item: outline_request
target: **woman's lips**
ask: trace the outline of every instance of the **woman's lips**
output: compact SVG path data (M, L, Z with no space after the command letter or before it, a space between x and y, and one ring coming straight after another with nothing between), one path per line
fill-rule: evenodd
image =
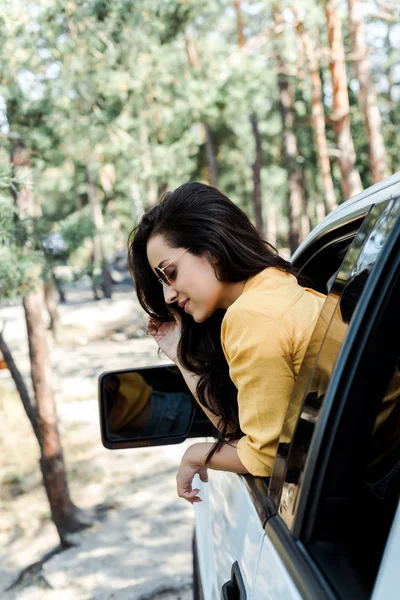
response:
M187 300L184 305L184 310L187 314L188 310L189 300Z

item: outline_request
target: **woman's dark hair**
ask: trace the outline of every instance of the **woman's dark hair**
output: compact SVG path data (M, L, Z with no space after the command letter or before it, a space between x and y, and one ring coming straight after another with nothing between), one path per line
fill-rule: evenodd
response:
M244 281L270 266L295 274L291 264L278 255L276 249L263 239L243 211L218 190L203 184L194 182L182 185L175 190L165 194L160 203L144 215L138 225L129 235L128 259L129 269L133 279L140 304L150 317L163 321L169 321L173 319L164 300L162 287L158 283L147 259L147 243L152 236L162 234L168 244L175 248L189 248L193 255L207 257L213 265L217 279L227 282ZM236 440L242 436L238 419L237 389L230 378L228 365L223 352L220 339L221 325L225 310L219 309L203 323L197 323L178 306L174 304L182 319L182 334L178 349L179 360L183 367L199 376L196 393L200 403L220 419L218 439L207 460L221 447L222 443Z

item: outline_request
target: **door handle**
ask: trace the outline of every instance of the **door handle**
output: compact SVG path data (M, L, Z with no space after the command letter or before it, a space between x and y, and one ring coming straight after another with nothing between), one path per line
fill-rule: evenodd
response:
M242 576L240 570L239 565L237 561L235 561L232 566L231 573L231 579L224 584L222 588L221 600L246 600L247 596Z

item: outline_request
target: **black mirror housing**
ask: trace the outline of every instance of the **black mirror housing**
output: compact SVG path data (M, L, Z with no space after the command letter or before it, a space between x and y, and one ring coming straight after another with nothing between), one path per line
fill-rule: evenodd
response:
M99 400L100 424L102 443L107 449L116 449L155 446L180 443L189 437L215 436L216 432L214 427L198 405L177 368L173 364L137 369L129 369L105 372L100 375L98 396Z

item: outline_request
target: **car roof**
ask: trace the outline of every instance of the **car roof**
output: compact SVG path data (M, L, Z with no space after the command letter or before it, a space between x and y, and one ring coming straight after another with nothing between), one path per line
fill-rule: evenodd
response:
M352 198L338 206L334 211L326 216L321 223L317 225L303 241L292 255L291 260L294 261L305 249L330 232L353 220L366 214L371 206L400 195L400 172L399 172L364 190Z

